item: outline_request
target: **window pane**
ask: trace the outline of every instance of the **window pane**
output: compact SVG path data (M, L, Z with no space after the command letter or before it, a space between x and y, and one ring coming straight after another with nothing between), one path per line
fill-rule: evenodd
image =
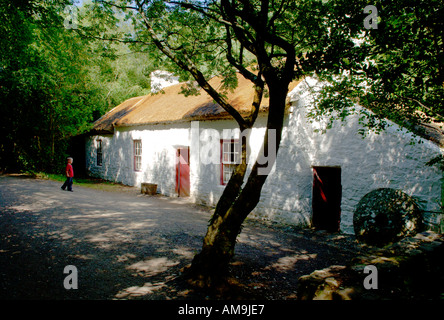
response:
M102 140L98 140L96 141L97 145L96 143L97 149L97 158L96 160L97 166L102 166Z
M229 146L229 142L224 141L223 144L223 151L224 153L228 153L230 151Z
M229 165L223 165L223 181L225 185L229 180L230 179L233 172L235 168L235 165L227 164Z
M221 146L222 159L221 174L222 179L222 184L226 184L229 180L237 163L239 162L240 157L239 148L239 144L237 140L228 140L226 141L222 141Z
M141 141L134 141L135 151L135 155L141 155L141 150L142 146L141 145Z
M139 140L134 140L134 170L139 171L141 170L142 166L142 142Z
M234 163L238 164L239 162L240 164L240 154L239 153L235 153L235 156Z

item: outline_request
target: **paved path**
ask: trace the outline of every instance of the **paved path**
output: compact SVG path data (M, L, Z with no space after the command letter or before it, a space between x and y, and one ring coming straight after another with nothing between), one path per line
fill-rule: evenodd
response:
M184 199L143 196L129 187L129 192L110 192L75 186L73 193L61 190L58 182L10 176L0 176L0 299L180 299L189 299L190 291L174 285L181 268L190 263L193 257L200 249L210 215L210 210L188 203ZM353 249L337 243L344 240L344 236L327 238L316 233L297 233L293 228L273 226L249 220L240 236L236 249L236 256L231 266L232 274L255 292L268 299L295 298L297 280L300 276L330 265L345 263L353 256ZM78 289L66 290L63 284L68 274L62 273L68 264L77 267Z

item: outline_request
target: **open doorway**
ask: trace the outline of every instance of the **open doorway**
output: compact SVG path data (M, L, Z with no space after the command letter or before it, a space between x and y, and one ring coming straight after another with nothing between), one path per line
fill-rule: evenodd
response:
M313 167L313 186L312 211L313 209L312 223L314 228L331 232L336 232L340 229L342 189L341 180L341 167Z

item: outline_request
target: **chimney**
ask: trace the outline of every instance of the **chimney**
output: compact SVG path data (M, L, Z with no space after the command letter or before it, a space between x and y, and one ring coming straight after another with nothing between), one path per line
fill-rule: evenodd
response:
M180 83L179 82L179 78L178 76L174 76L173 74L166 71L156 70L157 71L153 71L150 75L151 81L151 91L152 93L156 93L165 88L172 85Z

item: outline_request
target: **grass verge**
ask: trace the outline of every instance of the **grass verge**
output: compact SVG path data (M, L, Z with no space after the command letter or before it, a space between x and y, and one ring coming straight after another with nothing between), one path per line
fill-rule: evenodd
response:
M131 191L136 190L136 188L124 185L120 183L117 183L97 178L87 177L74 177L74 187L79 186L91 188L104 191L120 191L124 190ZM28 172L27 174L37 179L40 179L56 181L63 183L66 179L65 175L60 174L56 174L40 172Z

